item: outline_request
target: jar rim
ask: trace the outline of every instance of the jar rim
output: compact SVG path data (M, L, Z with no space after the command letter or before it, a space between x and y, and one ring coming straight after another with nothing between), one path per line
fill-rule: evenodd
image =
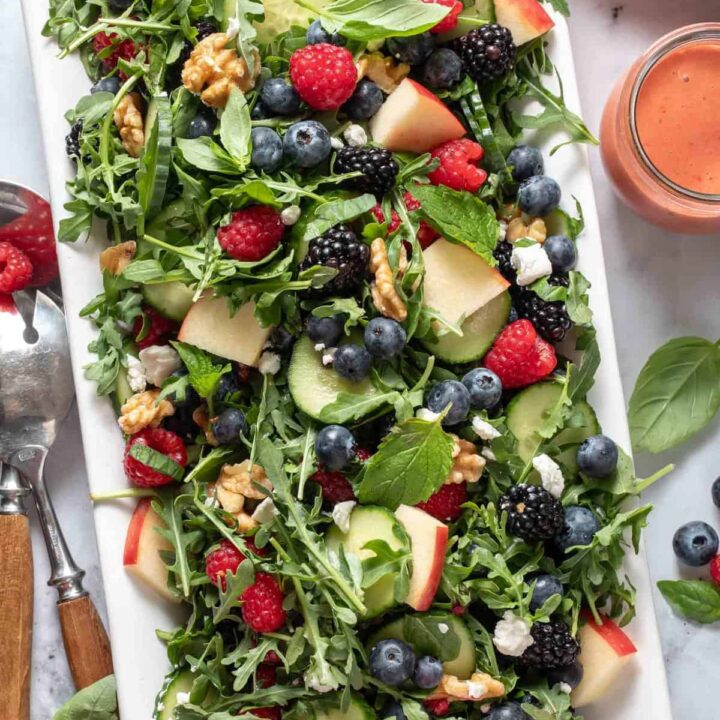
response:
M683 46L707 40L716 40L720 42L720 23L701 23L681 28L661 38L647 51L642 65L635 78L631 91L629 121L631 134L635 148L646 169L659 181L673 191L685 197L710 203L720 203L720 194L714 194L702 193L682 186L676 183L659 170L649 157L640 139L637 124L637 105L640 92L645 80L656 64L671 52Z

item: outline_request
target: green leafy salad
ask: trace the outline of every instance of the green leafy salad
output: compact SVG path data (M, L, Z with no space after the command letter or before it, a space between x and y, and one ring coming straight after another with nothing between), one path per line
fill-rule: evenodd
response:
M76 169L59 239L79 242L93 229L108 238L100 259L104 289L81 313L98 327L86 376L115 404L127 445L122 463L131 487L118 495L138 498L125 545L125 569L158 593L158 602L182 602L188 617L178 628L157 630L168 652L168 675L151 711L158 720L254 718L337 720L422 720L429 717L568 720L611 688L636 649L621 628L633 618L635 589L621 567L625 553L635 551L651 507L629 502L658 477L636 479L630 457L605 435L587 398L600 360L588 297L589 281L576 269L583 228L582 210L545 170L542 152L523 143L524 130L561 129L568 143L597 141L566 104L546 47L555 12L567 13L565 1L494 0L51 0L46 33L56 39L63 55L79 54L93 85L68 113L67 152ZM79 714L92 705L115 717L110 682L72 700Z

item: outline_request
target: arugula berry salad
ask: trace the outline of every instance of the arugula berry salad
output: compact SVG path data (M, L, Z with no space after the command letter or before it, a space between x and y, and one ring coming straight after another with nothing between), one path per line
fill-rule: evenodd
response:
M47 29L66 54L78 51L93 84L68 115L67 153L76 167L59 239L73 242L100 227L108 239L99 261L105 290L82 310L98 330L86 376L115 404L127 447L121 459L131 488L119 495L138 498L124 545L124 567L167 601L185 604L187 622L157 635L168 645L168 674L152 712L158 720L249 718L338 720L453 718L568 720L613 687L636 649L621 627L633 618L635 590L621 568L625 553L635 551L650 508L627 502L658 477L637 480L629 456L604 434L587 396L600 360L588 298L589 282L575 267L582 249L583 212L545 171L542 151L523 142L523 130L560 126L572 142L596 142L583 123L547 85L555 73L545 45L554 20L537 0L165 0L51 0Z

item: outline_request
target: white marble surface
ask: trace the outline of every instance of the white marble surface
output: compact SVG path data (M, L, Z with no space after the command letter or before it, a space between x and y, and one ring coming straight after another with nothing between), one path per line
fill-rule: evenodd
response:
M636 376L650 351L675 335L696 334L717 338L720 301L716 276L720 271L720 245L715 238L685 238L660 231L632 216L611 194L595 149L592 153L593 170L605 248L621 370L626 394L630 393ZM658 36L680 25L720 18L720 0L570 0L574 12L571 24L584 115L591 129L597 129L604 101L620 72ZM646 536L653 579L672 578L680 574L669 544L675 527L691 519L703 519L720 527L720 515L709 500L709 485L720 472L720 446L713 442L717 423L680 451L660 458L637 457L639 473L648 473L670 460L677 463L676 473L647 494L656 507ZM0 46L0 176L46 191L44 161L39 143L35 101L18 0L0 0L0 22L4 38ZM718 717L713 684L720 672L720 627L698 627L674 617L658 596L657 608L675 716L679 720ZM67 536L79 564L88 571L87 585L102 606L96 549L76 415L72 416L61 434L49 464L50 485ZM48 720L57 706L72 692L55 616L53 591L44 584L49 572L40 533L35 532L36 589L32 720Z

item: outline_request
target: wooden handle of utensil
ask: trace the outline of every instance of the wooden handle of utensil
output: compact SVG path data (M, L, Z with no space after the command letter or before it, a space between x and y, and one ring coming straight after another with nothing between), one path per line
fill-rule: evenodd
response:
M31 669L31 648L33 613L33 573L32 550L28 517L22 514L12 515L0 515L0 664L3 668L3 677L0 683L0 720L28 720L30 716L29 696Z
M58 603L58 608L65 649L72 676L77 690L82 689L113 673L113 667L109 639L96 609L88 594L78 598Z

